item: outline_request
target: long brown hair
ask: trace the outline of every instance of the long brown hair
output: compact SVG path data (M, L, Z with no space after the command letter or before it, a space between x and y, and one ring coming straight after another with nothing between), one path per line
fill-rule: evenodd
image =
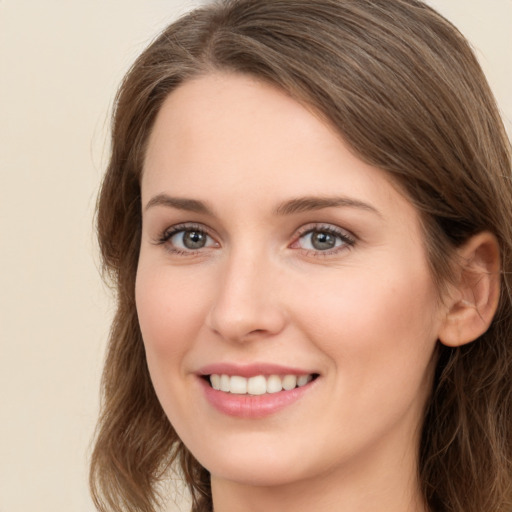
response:
M448 21L418 0L225 0L194 10L167 28L139 57L123 82L117 96L112 128L112 155L99 197L97 224L104 267L117 289L117 311L112 328L102 383L102 408L91 465L90 480L94 500L100 511L134 510L152 512L158 507L157 487L171 465L180 467L191 492L194 512L212 511L209 473L194 460L169 423L152 388L136 313L134 289L141 233L140 177L147 139L162 103L174 89L191 78L215 70L244 73L270 83L312 107L333 125L360 158L390 174L421 214L431 270L439 288L451 277L453 251L475 233L488 230L496 236L501 250L501 299L491 328L475 342L455 349L439 345L439 358L432 393L425 414L418 469L425 499L432 510L451 512L503 512L512 510L512 296L512 186L510 145L488 84L466 40Z

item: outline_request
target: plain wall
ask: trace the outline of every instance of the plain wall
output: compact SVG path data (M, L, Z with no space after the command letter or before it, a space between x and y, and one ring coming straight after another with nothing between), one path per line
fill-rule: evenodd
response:
M0 512L93 512L87 488L87 462L98 406L98 390L105 343L113 310L110 291L101 283L93 226L93 214L97 190L108 155L108 118L116 87L131 62L156 33L179 14L202 2L159 0L0 0L0 423ZM496 94L506 120L507 129L512 133L512 0L436 0L431 2L450 18L472 42Z

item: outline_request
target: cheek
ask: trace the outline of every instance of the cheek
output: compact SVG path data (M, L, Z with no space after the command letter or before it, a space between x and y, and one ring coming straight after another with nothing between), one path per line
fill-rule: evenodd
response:
M190 378L187 369L187 356L194 346L203 323L204 297L192 283L197 282L193 279L181 279L171 268L160 265L147 263L142 259L138 270L136 284L136 304L140 327L144 343L148 368L156 394L171 423L177 431L184 432L194 421L194 408L187 392L187 384Z
M179 364L181 356L187 349L189 344L202 323L202 312L204 303L193 284L195 280L189 279L185 281L177 279L169 269L158 269L157 265L146 265L142 262L138 270L136 284L136 306L141 330L150 367L156 365Z
M340 270L339 276L322 287L326 293L315 295L315 299L297 309L303 330L308 331L322 351L330 357L332 365L341 370L338 377L344 381L340 388L350 387L355 395L366 389L376 389L380 386L388 386L399 391L402 386L419 387L430 374L430 366L437 339L437 325L436 321L437 307L436 294L427 267L412 268L388 265L366 267L366 271L354 268ZM314 286L323 284L317 281Z
M371 287L354 289L343 315L346 323L355 325L361 334L359 343L377 345L373 348L394 346L401 348L419 346L421 342L433 336L433 309L435 305L435 296L429 282L422 282L406 279L399 276L396 280L374 282Z
M412 425L416 428L421 420L425 404L430 392L435 360L436 335L432 317L435 307L435 294L429 279L419 274L412 282L407 274L388 275L387 279L376 282L369 277L357 277L354 272L351 277L347 276L338 293L334 292L315 304L315 310L309 318L303 316L304 322L316 326L310 337L331 361L328 379L333 388L332 414L340 424L340 429L352 439L377 438L387 432L392 432L397 425ZM350 422L344 423L339 419L351 418Z
M436 306L436 294L430 279L417 272L409 278L408 273L389 275L384 279L380 276L385 272L377 272L375 268L367 273L350 269L340 272L338 277L334 279L330 275L324 284L318 278L314 283L314 287L323 289L322 293L306 293L307 283L301 287L303 297L307 300L293 309L301 310L301 315L306 314L309 319L308 323L321 330L325 329L343 334L348 329L357 326L361 335L369 335L372 339L387 331L393 331L398 335L403 331L415 332L420 336L433 329ZM377 274L378 278L371 277Z

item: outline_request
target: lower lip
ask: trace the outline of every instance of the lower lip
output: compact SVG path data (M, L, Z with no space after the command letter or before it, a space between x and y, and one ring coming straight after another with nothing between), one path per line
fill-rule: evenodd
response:
M239 394L234 394L220 391L213 389L205 379L200 379L203 387L206 398L211 405L221 413L234 417L255 419L265 417L276 413L298 401L307 393L311 390L315 383L316 379L303 386L298 387L288 391L284 390L276 393L259 395Z

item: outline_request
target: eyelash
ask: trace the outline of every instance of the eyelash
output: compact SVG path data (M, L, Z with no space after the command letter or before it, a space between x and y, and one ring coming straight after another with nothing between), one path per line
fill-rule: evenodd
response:
M197 250L189 249L185 250L177 248L168 243L174 235L179 233L194 232L205 235L211 239L213 239L204 226L197 224L179 224L166 229L156 241L157 245L167 245L166 249L173 254L181 256L193 256L199 253L202 248Z
M342 242L340 245L326 250L312 249L302 249L307 256L322 257L326 257L334 255L355 245L356 241L356 237L347 231L329 224L309 224L299 229L292 246L298 243L299 240L309 234L318 233L326 233L338 239Z
M294 246L304 237L309 234L318 233L325 233L333 236L342 242L340 245L327 250L296 248L302 250L305 255L317 257L328 257L355 245L356 241L356 237L347 231L332 225L314 224L309 224L299 229L290 247ZM184 250L176 247L168 243L172 237L179 233L194 232L204 235L213 240L214 239L203 225L196 224L179 224L167 229L161 234L155 242L158 245L167 245L166 249L173 254L180 256L194 256L201 252L204 247L195 250L191 249Z

